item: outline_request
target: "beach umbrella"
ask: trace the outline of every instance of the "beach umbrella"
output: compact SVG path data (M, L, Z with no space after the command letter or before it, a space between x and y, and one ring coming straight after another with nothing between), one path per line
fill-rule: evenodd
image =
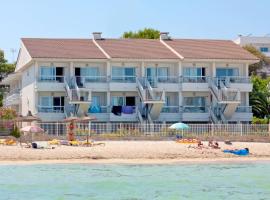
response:
M177 130L181 130L182 132L181 131L183 137L183 130L189 129L189 126L187 124L183 123L179 122L181 123L176 123L171 125L169 128L170 129Z
M90 122L97 119L95 118L97 117L91 116L83 116L85 117L81 117L76 120L76 122L83 123L88 123L88 127L87 142L87 147L89 143L90 131L91 127ZM84 130L85 132L85 127Z
M80 118L73 116L71 116L63 120L65 122L73 122L79 119Z
M23 116L21 115L16 118L15 121L22 122L30 122L37 121L41 121L41 119L37 117L32 115L31 111L29 110L26 116Z
M176 124L172 124L169 128L170 129L178 130L182 130L189 129L189 126L187 124L183 123L174 123Z
M31 140L33 140L33 134L36 133L44 133L44 130L38 126L34 125L30 125L32 126L27 126L20 129L20 131L26 133L30 133L31 135Z

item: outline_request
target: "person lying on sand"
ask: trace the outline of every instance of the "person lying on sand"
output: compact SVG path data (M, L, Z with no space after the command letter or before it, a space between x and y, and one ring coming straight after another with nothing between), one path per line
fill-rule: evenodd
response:
M197 146L193 146L189 145L188 148L202 149L205 148L207 149L209 147L204 146L202 142L203 141L198 140Z
M222 151L225 153L230 153L241 156L244 156L249 154L249 148L243 148L245 149L239 149L230 150L228 149Z
M216 149L220 149L219 144L217 141L213 141L211 139L208 143L208 146L211 148Z

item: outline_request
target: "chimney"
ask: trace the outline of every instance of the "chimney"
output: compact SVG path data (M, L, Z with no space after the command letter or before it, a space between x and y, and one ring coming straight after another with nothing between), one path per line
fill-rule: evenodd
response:
M101 38L102 32L94 32L92 33L93 35L93 39L98 40L103 39Z
M169 32L160 32L160 40L166 40L170 39L169 34Z

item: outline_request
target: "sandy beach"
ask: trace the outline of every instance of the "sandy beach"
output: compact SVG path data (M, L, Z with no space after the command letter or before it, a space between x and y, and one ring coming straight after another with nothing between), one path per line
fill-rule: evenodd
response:
M223 162L270 161L270 143L258 143L236 142L231 145L227 145L222 142L220 142L221 149L210 149L205 148L201 149L188 148L189 144L180 144L173 141L104 141L105 146L84 147L64 146L58 146L54 149L35 149L23 148L19 146L0 146L0 164L33 163L118 163L145 164L150 163L162 164L182 162ZM235 155L222 153L222 149L246 148L246 147L250 149L250 156L240 157ZM205 141L204 145L208 145Z

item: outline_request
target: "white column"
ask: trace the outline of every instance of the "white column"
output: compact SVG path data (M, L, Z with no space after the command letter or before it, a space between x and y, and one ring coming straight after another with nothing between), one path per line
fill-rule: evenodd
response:
M35 80L33 90L33 99L32 101L29 97L29 108L32 112L33 113L35 114L38 113L38 92L36 91L37 87L37 82L39 74L38 62L36 61L35 60L34 68ZM32 110L31 108L32 106Z
M182 62L180 62L182 61L178 62L178 76L182 76Z
M109 61L107 61L106 68L106 72L107 78L110 78L111 76L111 66Z
M244 76L248 77L249 75L249 63L246 63L245 68L245 72Z
M249 92L246 92L246 106L249 106Z
M75 74L74 64L75 63L71 62L70 63L69 76L70 78L76 75Z
M212 64L212 77L216 77L216 63L214 61Z
M110 92L111 91L107 91L107 106L110 106L111 101Z
M141 67L141 77L144 77L145 75L145 64L143 60Z

